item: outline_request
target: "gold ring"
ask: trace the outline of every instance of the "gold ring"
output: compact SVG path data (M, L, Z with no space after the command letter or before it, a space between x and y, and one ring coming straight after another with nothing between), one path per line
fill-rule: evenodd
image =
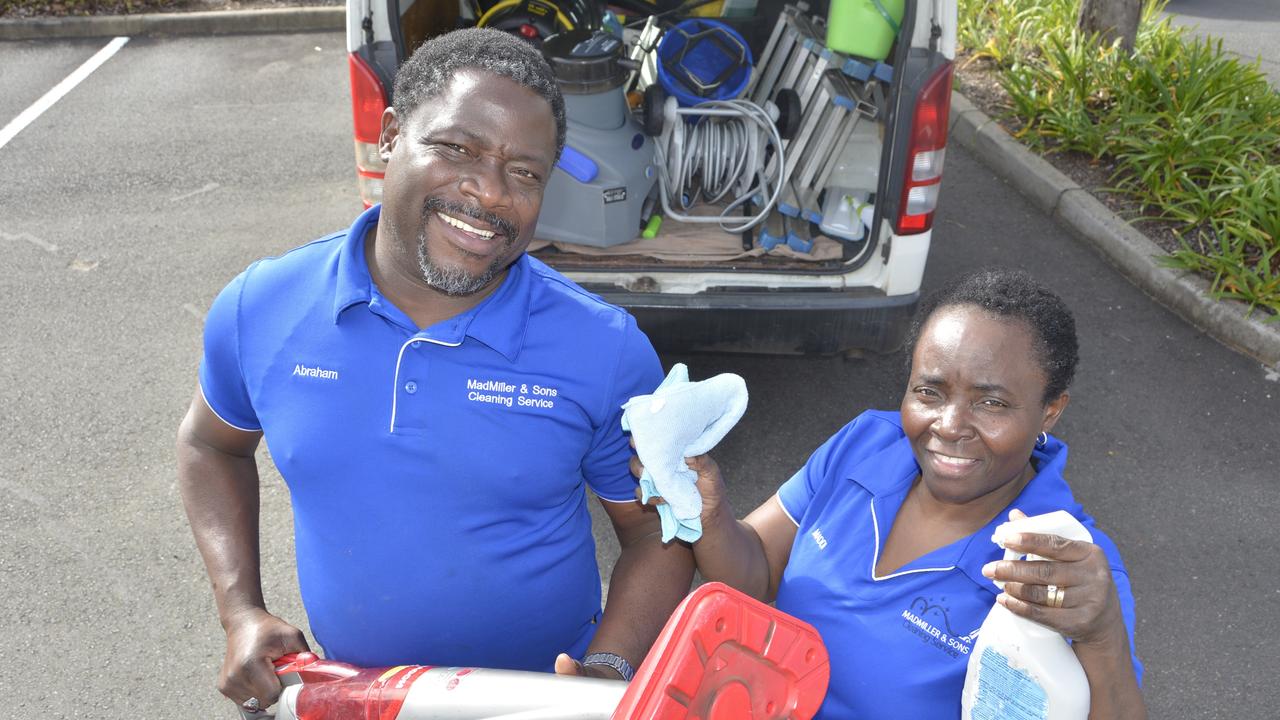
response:
M1051 584L1046 587L1047 593L1047 606L1054 608L1062 608L1065 601L1065 589Z

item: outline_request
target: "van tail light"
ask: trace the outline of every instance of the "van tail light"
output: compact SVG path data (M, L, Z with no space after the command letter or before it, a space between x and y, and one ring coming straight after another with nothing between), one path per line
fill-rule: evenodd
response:
M897 225L898 233L903 235L923 233L931 229L938 198L945 156L953 70L953 63L947 62L936 70L925 84L916 103L910 134L907 158L910 165L905 177Z
M377 76L365 61L354 52L349 57L350 80L352 97L354 137L356 166L359 190L364 205L368 207L381 201L385 164L380 156L378 145L381 128L381 117L388 104L384 88Z

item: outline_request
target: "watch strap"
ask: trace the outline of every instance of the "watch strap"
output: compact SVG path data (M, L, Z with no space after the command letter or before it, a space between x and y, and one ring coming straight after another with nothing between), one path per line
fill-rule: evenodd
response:
M604 665L612 668L620 674L623 680L630 682L634 675L634 669L626 659L616 654L608 652L594 652L585 656L582 660L582 665Z

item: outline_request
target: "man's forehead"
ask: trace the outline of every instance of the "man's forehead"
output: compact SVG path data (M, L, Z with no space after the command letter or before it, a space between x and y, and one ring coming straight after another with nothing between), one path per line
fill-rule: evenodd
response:
M452 75L441 87L438 93L423 100L420 110L439 104L442 99L449 98L456 100L467 98L496 102L501 104L526 103L540 104L545 107L548 118L552 117L552 110L549 102L532 88L528 87L509 77L479 68L468 67L460 70Z
M473 68L467 68L453 76L436 95L427 97L412 112L409 122L421 125L423 130L449 128L480 140L497 141L485 127L502 124L487 122L499 119L504 111L518 113L521 131L511 133L503 141L527 147L537 144L537 133L528 132L535 126L539 113L549 126L553 155L555 138L555 118L550 103L534 90L504 76ZM463 106L476 104L492 106L488 112L462 112Z

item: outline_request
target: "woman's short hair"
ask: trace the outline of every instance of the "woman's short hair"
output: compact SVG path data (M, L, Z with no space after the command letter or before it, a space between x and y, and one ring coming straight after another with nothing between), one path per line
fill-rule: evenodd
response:
M919 307L909 331L906 347L908 372L921 331L935 312L944 307L969 305L977 307L994 317L1022 322L1031 330L1038 360L1047 380L1042 403L1046 404L1063 394L1072 382L1079 357L1079 350L1073 315L1061 299L1023 271L997 267L971 272L954 279L928 296Z

